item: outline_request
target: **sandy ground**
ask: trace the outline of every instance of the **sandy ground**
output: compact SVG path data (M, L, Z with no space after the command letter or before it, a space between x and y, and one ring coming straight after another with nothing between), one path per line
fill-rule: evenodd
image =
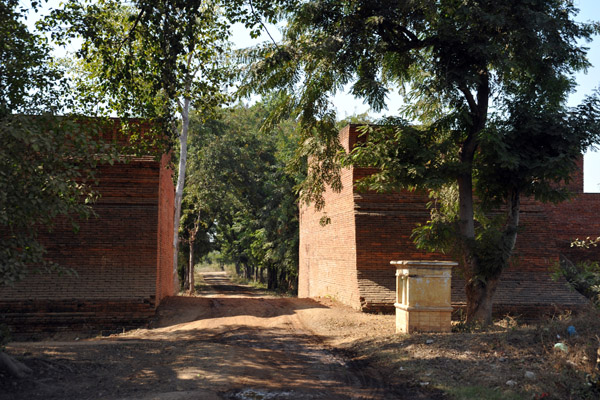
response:
M342 344L354 339L357 331L363 336L384 330L393 331L393 320L388 316L367 316L331 302L269 296L246 286L232 284L222 272L208 272L203 277L208 286L199 297L173 297L162 303L151 329L142 329L108 337L64 342L49 341L8 344L7 352L23 362L36 372L24 380L13 380L0 376L0 399L322 399L418 399L445 398L440 392L404 382L390 381L385 371L374 369L364 360L349 353Z

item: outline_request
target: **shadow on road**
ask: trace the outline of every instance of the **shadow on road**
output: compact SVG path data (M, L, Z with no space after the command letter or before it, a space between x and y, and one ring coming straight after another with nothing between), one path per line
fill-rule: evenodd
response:
M380 372L372 369L363 361L347 357L323 344L321 340L303 326L297 312L318 312L326 307L312 300L304 299L254 296L257 292L249 287L232 283L222 274L214 273L205 277L205 282L213 284L210 296L169 298L160 306L153 329L143 329L109 337L69 343L14 343L7 348L12 355L24 355L20 358L36 372L35 376L6 385L0 381L0 400L9 399L156 399L160 400L205 399L413 399L445 398L436 392L427 391L404 384L389 385Z

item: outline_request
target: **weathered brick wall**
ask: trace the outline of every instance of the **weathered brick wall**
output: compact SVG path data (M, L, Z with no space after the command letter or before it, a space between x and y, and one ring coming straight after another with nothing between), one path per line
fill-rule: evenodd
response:
M342 301L366 311L392 311L395 298L395 269L388 263L392 260L415 259L430 259L449 260L448 256L423 252L416 249L410 237L416 225L427 221L429 213L425 206L428 199L425 193L407 192L392 194L358 193L347 182L341 194L328 192L326 198L326 211L344 213L344 218L332 218L332 222L326 229L318 226L319 214L308 208L301 208L300 296L321 296L334 293ZM513 265L504 273L496 295L496 310L519 312L529 315L541 311L548 312L564 306L574 307L586 303L580 295L569 290L564 282L555 282L550 277L550 269L558 260L558 254L566 237L583 233L594 237L600 235L599 223L586 224L596 211L600 211L600 195L582 195L572 202L555 206L524 200L521 215L521 226ZM464 284L458 271L454 271L452 295L452 303L458 307L465 305ZM340 139L347 151L356 141L357 126L351 125L340 132ZM580 171L569 184L571 190L581 190L583 179ZM368 169L351 169L353 181L373 172ZM344 254L343 249L334 247L336 237L352 243L347 246L348 253ZM356 270L356 281L346 278L353 273L352 269ZM351 206L354 215L346 213ZM354 298L358 290L358 305ZM314 268L323 264L327 267ZM349 295L342 294L349 289ZM351 264L355 255L355 264Z
M353 182L352 169L345 169L341 174L343 189L339 194L329 190L325 193L325 208L321 211L316 211L313 206L300 205L299 284L298 297L321 297L330 296L356 308L360 307L357 283L355 226L354 219ZM347 144L350 133L348 127L341 131L341 142ZM323 227L319 222L322 216L330 217L331 222Z
M163 298L174 295L173 276L173 254L174 250L172 246L174 225L174 186L172 176L172 172L169 168L169 155L163 155L161 161L159 176L159 196L158 219L158 233L157 240L158 252L156 282L156 301L158 305Z
M427 195L423 193L405 191L400 193L392 194L354 193L357 240L357 265L362 309L370 311L390 310L395 300L395 266L390 265L391 260L449 260L442 254L425 253L416 248L411 238L412 232L418 223L426 223L430 212L426 209Z
M594 193L583 193L573 199L557 205L548 205L547 210L552 215L556 237L558 251L566 256L573 261L593 260L600 261L600 247L592 247L588 250L569 246L574 239L597 238L600 234L600 194Z
M130 326L153 315L155 307L163 296L172 294L172 289L166 281L158 285L157 269L167 269L170 245L164 248L166 232L172 228L172 211L160 209L172 206L172 182L169 186L170 173L164 169L166 159L161 163L150 157L143 157L124 164L107 165L99 167L99 192L101 197L93 207L98 216L79 222L80 230L75 234L65 220L59 221L53 232L41 234L40 239L47 247L49 259L75 271L77 275L31 274L13 287L0 287L0 321L16 327L15 331L25 331L29 329L52 329L69 324L71 328L91 326L101 327Z
M130 299L43 299L39 300L31 299L25 301L5 303L0 303L0 323L8 325L13 340L25 340L38 337L39 333L78 332L97 334L101 332L115 333L120 332L124 329L133 329L147 324L156 311L142 299Z
M596 238L600 235L600 193L583 193L583 157L578 161L578 168L569 185L569 189L575 194L570 200L557 204L543 204L544 212L551 218L550 226L556 249L556 254L563 254L573 261L600 261L600 247L592 247L588 250L570 246L575 239Z

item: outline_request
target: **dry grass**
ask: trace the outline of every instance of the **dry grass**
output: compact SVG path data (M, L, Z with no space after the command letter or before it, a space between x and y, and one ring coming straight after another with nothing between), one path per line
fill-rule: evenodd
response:
M398 335L393 332L394 316L362 314L323 298L321 302L330 307L303 320L307 327L324 338L325 342L371 364L386 373L388 379L392 382L409 381L416 385L435 387L444 390L451 398L462 399L600 399L600 387L598 380L597 351L599 351L600 311L591 308L577 315L563 314L536 324L521 324L512 317L498 322L486 330L462 331L444 334L425 333L408 335ZM553 347L558 342L566 343L569 351L565 353ZM571 324L575 327L578 334L570 337L566 330Z
M251 332L254 326L248 322L264 324L268 327L283 318L288 322L284 332L295 332L299 327L302 335L312 332L334 352L339 352L357 368L365 366L377 369L390 384L434 395L438 398L444 398L442 391L451 399L600 399L598 359L600 343L600 310L590 308L576 315L562 314L536 324L524 324L514 318L505 318L486 330L469 330L460 324L455 324L455 333L423 333L408 335L395 334L395 316L364 314L326 298L318 300L321 305L302 299L283 299L246 286L236 285L229 291L225 290L225 277L219 283L197 276L198 293L211 299L181 297L162 304L163 326L178 327L156 341L148 340L141 330L121 335L128 339L139 337L144 341L123 341L123 348L137 353L125 360L115 350L123 351L119 346L104 346L99 339L77 346L60 344L71 358L53 356L41 347L22 344L12 348L13 355L20 354L38 371L36 376L21 384L25 388L42 374L49 374L56 383L69 382L81 375L82 393L115 380L114 372L107 364L130 372L136 364L140 369L159 364L151 357L160 354L162 363L167 356L179 365L178 357L200 361L178 335L184 323L196 324L213 323L221 330L218 320L221 316ZM219 365L214 349L215 343L205 337L211 329L195 327L202 340L195 336L192 345L206 346L205 368L215 374L236 366L239 359L247 357L247 348L240 353L225 351ZM222 290L236 296L227 306L223 300L211 301ZM558 341L568 346L568 353L553 349ZM74 374L75 369L90 367L89 374ZM53 387L49 386L35 398L44 398L43 393L55 393ZM167 381L160 380L163 390L174 390ZM572 324L579 334L571 336L566 331ZM2 384L10 385L0 378L0 399L4 398ZM86 349L88 344L95 354L77 353ZM76 339L62 336L51 338L60 341ZM164 339L173 353L161 353L165 348ZM91 398L95 396L81 395L70 398ZM21 398L32 398L25 393Z

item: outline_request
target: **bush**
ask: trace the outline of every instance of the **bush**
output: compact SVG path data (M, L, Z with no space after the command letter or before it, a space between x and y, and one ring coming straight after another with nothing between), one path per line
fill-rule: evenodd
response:
M562 255L560 263L553 275L554 278L564 277L572 288L588 298L596 305L600 307L600 264L595 261L586 261L574 263Z

